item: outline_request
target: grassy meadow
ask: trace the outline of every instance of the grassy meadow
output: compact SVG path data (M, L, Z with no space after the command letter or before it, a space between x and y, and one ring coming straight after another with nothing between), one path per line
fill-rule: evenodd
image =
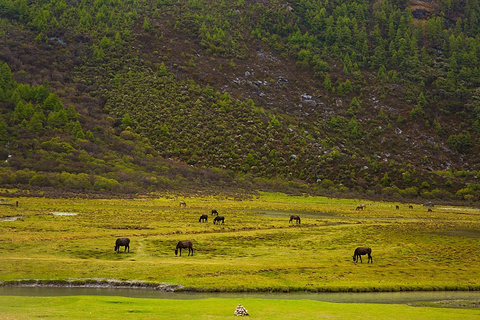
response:
M307 300L248 299L210 299L188 300L156 299L141 299L118 297L96 296L40 297L0 297L0 319L67 319L71 320L98 319L160 319L177 320L192 319L221 319L236 318L234 314L235 308L239 303L243 304L249 313L249 319L275 320L294 319L314 320L321 319L378 319L421 320L428 319L443 320L460 319L467 320L480 318L480 309L416 307L405 305L379 304L357 304L331 303Z
M196 197L186 198L168 197L132 199L89 199L3 198L0 204L19 202L19 207L0 205L0 217L20 217L17 221L0 221L0 280L7 284L14 280L71 281L103 281L107 279L177 285L186 290L209 291L373 291L480 289L480 210L467 207L435 206L432 213L417 203L410 210L407 204L313 197L290 196L267 193L248 200L241 201L224 197ZM352 260L353 250L360 245L372 247L373 264L368 264L365 255L362 263L355 264ZM181 240L192 240L194 247L194 256L187 256L188 250L183 251L181 257L174 257L175 244ZM130 252L114 254L114 244L117 237L131 238ZM225 219L225 225L213 225L212 209L216 209ZM288 223L291 213L301 215L301 224ZM209 215L208 223L199 223L199 217L203 214ZM366 204L366 210L355 210L361 202ZM179 207L179 200L186 200L187 207Z

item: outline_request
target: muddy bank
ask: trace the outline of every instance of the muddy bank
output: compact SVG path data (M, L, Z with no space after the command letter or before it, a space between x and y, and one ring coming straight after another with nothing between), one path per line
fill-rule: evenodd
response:
M86 288L105 288L112 289L116 288L127 289L147 289L165 292L173 292L182 290L184 287L180 285L164 284L153 283L133 281L123 281L111 279L78 279L74 280L17 280L0 282L0 286L11 287L45 287Z
M114 279L87 279L55 280L21 279L20 280L0 281L0 287L34 287L79 288L132 289L145 289L163 292L205 293L245 293L249 294L262 293L283 293L287 294L302 293L383 293L409 292L480 292L480 286L450 286L414 287L407 286L397 287L321 287L314 288L294 287L278 287L272 288L268 287L256 288L248 288L244 287L236 288L226 288L222 287L218 288L186 287L182 285L165 284L137 281L125 281Z

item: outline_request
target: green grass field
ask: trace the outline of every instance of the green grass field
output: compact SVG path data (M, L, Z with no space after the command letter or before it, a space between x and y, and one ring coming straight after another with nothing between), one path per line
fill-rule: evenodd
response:
M318 197L290 197L279 194L265 194L252 200L237 201L223 198L186 198L187 208L179 207L176 198L120 200L103 200L24 198L18 199L20 206L2 206L0 217L21 216L20 220L0 222L0 280L7 281L21 279L57 280L76 279L108 279L129 280L180 285L188 289L215 291L295 291L299 290L322 291L379 291L465 289L480 288L480 240L480 211L474 208L452 207L436 207L431 213L418 204L412 210L402 203L398 211L393 203L367 203L365 211L355 210L359 202L354 200L336 200ZM352 253L357 246L368 246L372 248L373 264L352 262ZM193 257L175 257L174 249L178 240L193 240L195 252ZM114 254L114 244L117 237L131 238L130 252ZM225 225L213 225L210 212L213 208L225 216ZM301 224L288 223L291 212L301 215ZM210 218L208 223L199 223L199 215L207 213ZM51 213L74 213L78 215L56 215Z
M378 304L357 304L331 303L307 300L246 299L210 299L188 300L153 299L143 299L97 296L41 297L0 297L0 319L67 319L71 320L80 319L180 319L222 319L235 318L234 313L237 304L243 304L249 313L248 319L276 320L291 319L399 319L419 320L430 319L442 320L461 319L466 320L480 318L480 309L433 308L429 307L414 307L406 305Z
M417 203L412 210L406 204L312 197L292 197L281 194L263 194L249 200L240 201L223 197L200 197L184 198L188 207L179 207L180 198L164 197L153 199L61 199L35 198L3 199L2 204L19 200L19 207L0 205L0 218L19 217L16 221L0 221L0 279L5 285L17 281L39 280L48 283L107 281L111 279L141 283L177 285L184 290L209 291L277 291L284 292L442 290L480 290L480 210L468 207L435 206L432 213ZM207 318L214 319L232 315L237 301L226 299L207 299L183 301L95 297L58 297L52 298L0 297L0 319L38 318L53 318L84 319L87 311L105 312L105 320L119 316L125 319L158 318L169 309L169 319ZM479 316L477 309L447 309L386 305L335 304L304 300L298 301L247 299L247 309L255 311L251 318L266 319L320 318L368 318L368 308L373 319L394 319L393 315L409 314L409 319L425 318L424 312L435 319ZM352 260L353 250L360 245L372 247L373 264L361 263L355 264ZM175 244L181 240L190 240L194 243L195 256L188 256L185 250L180 258L174 255ZM131 238L130 252L114 253L114 244L117 237ZM210 213L213 208L225 217L225 225L214 225ZM301 215L301 224L288 223L291 213ZM208 223L199 223L200 214L209 214ZM361 202L367 205L365 210L355 210Z

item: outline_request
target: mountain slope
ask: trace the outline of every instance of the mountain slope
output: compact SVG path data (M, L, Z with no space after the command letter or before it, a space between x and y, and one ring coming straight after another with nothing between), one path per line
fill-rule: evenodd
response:
M131 187L114 190L154 190L162 184L139 182L166 179L165 189L177 184L177 175L165 176L166 169L150 171L149 166L163 158L188 166L190 172L210 167L213 182L217 175L228 177L219 185L235 187L248 180L244 188L298 188L302 191L353 192L369 196L477 199L479 107L476 90L478 83L478 28L472 21L479 9L473 2L452 2L450 8L439 2L425 3L413 2L409 8L406 2L316 1L239 1L233 5L222 1L103 1L45 2L28 6L25 1L5 1L1 13L4 39L0 57L10 68L16 84L42 85L60 98L64 109L72 105L79 115L79 122L84 132L90 132L90 139L58 135L66 132L50 132L47 123L39 141L50 141L53 135L70 144L83 157L50 155L53 160L66 159L62 166L41 162L42 155L28 152L27 134L13 135L23 126L11 117L18 105L14 90L2 100L2 115L7 131L4 135L3 157L12 156L6 171L11 183L20 183L10 177L18 170L28 168L47 178L37 186L63 186L50 177L66 172L91 174L90 189L101 176ZM119 174L130 166L145 173L143 178ZM123 165L113 171L115 159L122 159ZM27 160L14 162L19 153ZM50 112L48 108L43 111L47 119Z

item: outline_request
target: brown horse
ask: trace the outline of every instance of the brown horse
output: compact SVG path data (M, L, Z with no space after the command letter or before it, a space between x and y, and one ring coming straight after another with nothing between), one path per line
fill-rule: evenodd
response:
M128 238L119 238L116 240L115 247L115 253L119 252L120 247L123 246L125 247L124 253L125 252L128 250L129 253L129 247L130 239Z
M176 247L175 251L175 255L176 257L179 250L180 252L179 256L181 256L181 253L182 247L183 249L188 248L189 254L188 252L188 256L190 256L190 252L193 257L193 245L191 241L187 240L183 241L179 241Z
M366 207L366 205L364 204L362 204L355 209L357 210L364 210Z
M179 202L179 206L181 207L183 207L181 206L186 207L186 202L182 200Z
M214 219L213 223L216 224L220 224L220 221L223 225L224 223L225 218L222 216L216 216Z
M411 205L408 206L409 209L413 209L413 206Z
M292 221L292 220L296 220L296 223L299 224L301 223L301 218L297 215L291 215L290 218L289 223L293 222Z
M213 215L214 215L218 216L218 211L214 209L211 211L212 216Z
M363 262L361 256L367 254L368 256L368 264L371 260L372 265L373 263L373 259L371 255L372 250L368 247L359 247L355 249L353 257L353 261L357 264L359 257L362 264Z

